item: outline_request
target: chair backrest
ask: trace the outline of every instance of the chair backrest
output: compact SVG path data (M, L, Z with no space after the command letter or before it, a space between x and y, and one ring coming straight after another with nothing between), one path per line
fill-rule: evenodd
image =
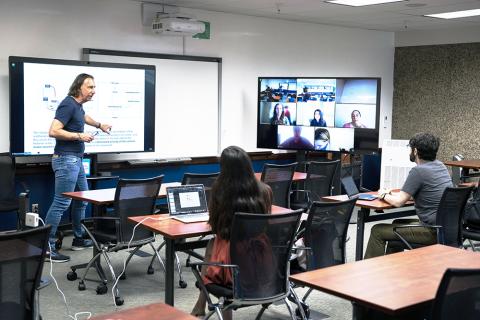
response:
M114 204L115 213L120 219L120 226L121 232L119 242L128 242L132 236L133 228L136 226L132 223L128 222L128 217L133 216L148 215L154 213L156 200L158 196L160 187L163 179L163 175L157 177L145 179L119 179L116 190ZM136 227L134 241L142 240L155 237L152 232L140 227Z
M216 173L209 173L205 174L193 173L184 173L182 181L182 185L195 184L203 184L205 188L205 191L207 202L208 203L210 199L210 194L211 188L213 184L216 180L219 174L218 172Z
M435 297L432 307L432 315L431 319L439 320L446 319L476 320L480 318L480 269L447 269L443 276Z
M0 211L13 211L18 209L18 198L16 197L15 186L15 167L14 158L8 153L0 153Z
M231 263L239 266L238 273L234 275L233 298L247 300L263 300L282 295L288 292L289 261L295 233L298 227L302 210L298 210L291 213L283 214L258 214L236 213L233 220L230 241L230 249Z
M47 248L47 241L51 226L46 226L24 231L13 232L0 234L0 312L2 319L34 319L34 315L37 313L35 299L36 289L38 288L40 281Z
M326 196L330 196L332 194L333 180L336 172L340 167L340 160L333 160L335 161L316 162L312 161L308 163L308 168L307 172L306 185L305 189L310 191L310 197L311 201L320 201L322 197Z
M296 162L289 164L283 165L269 164L265 164L263 168L261 177L261 181L267 184L271 187L273 194L273 199L272 203L275 205L287 208L289 205L289 194L291 187L293 177L297 164Z
M349 223L355 205L356 199L351 199L341 202L313 202L310 207L307 221L305 225L304 240L305 246L311 248L307 253L307 270L313 270L321 268L345 263L346 250L345 247Z
M464 208L472 190L472 187L447 187L443 194L438 207L436 218L436 224L442 226L442 228L439 233L439 237L438 242L449 246L458 247L462 245L462 237L461 232Z

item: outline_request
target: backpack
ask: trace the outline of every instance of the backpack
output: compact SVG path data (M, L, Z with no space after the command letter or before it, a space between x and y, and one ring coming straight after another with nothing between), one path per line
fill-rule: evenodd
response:
M477 188L473 193L472 197L469 198L465 206L464 213L464 223L469 226L473 226L475 228L480 228L480 188Z

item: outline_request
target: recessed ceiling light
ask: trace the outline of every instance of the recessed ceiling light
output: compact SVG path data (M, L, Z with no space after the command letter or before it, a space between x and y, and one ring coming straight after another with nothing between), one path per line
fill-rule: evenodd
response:
M451 19L467 17L475 16L479 16L480 14L480 9L475 9L471 10L466 10L462 11L448 12L436 14L432 14L424 15L425 16L437 18L446 19Z
M328 0L330 1L326 1L326 2L334 4L344 5L357 7L364 6L389 3L405 1L407 0Z

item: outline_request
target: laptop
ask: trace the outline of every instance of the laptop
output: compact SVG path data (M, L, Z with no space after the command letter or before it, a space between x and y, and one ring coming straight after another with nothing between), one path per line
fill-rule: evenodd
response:
M206 198L204 185L200 184L194 184L192 185L184 185L169 187L166 188L167 200L170 216L174 219L186 223L208 221L209 217Z
M376 199L379 198L375 195L363 193L360 193L354 181L352 176L346 176L340 180L349 198L357 198L358 200L362 200L371 201Z

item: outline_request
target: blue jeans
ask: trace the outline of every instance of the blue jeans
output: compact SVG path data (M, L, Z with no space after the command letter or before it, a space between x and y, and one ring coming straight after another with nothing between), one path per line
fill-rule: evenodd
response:
M45 223L52 226L49 239L50 245L54 248L56 237L55 235L63 214L70 206L72 199L61 195L65 192L80 191L88 190L88 186L82 162L82 158L71 155L54 155L52 158L52 166L55 176L55 193L53 202L46 215ZM74 236L78 238L83 237L83 231L80 220L85 218L85 210L88 202L78 201L74 201L72 208L72 224Z

